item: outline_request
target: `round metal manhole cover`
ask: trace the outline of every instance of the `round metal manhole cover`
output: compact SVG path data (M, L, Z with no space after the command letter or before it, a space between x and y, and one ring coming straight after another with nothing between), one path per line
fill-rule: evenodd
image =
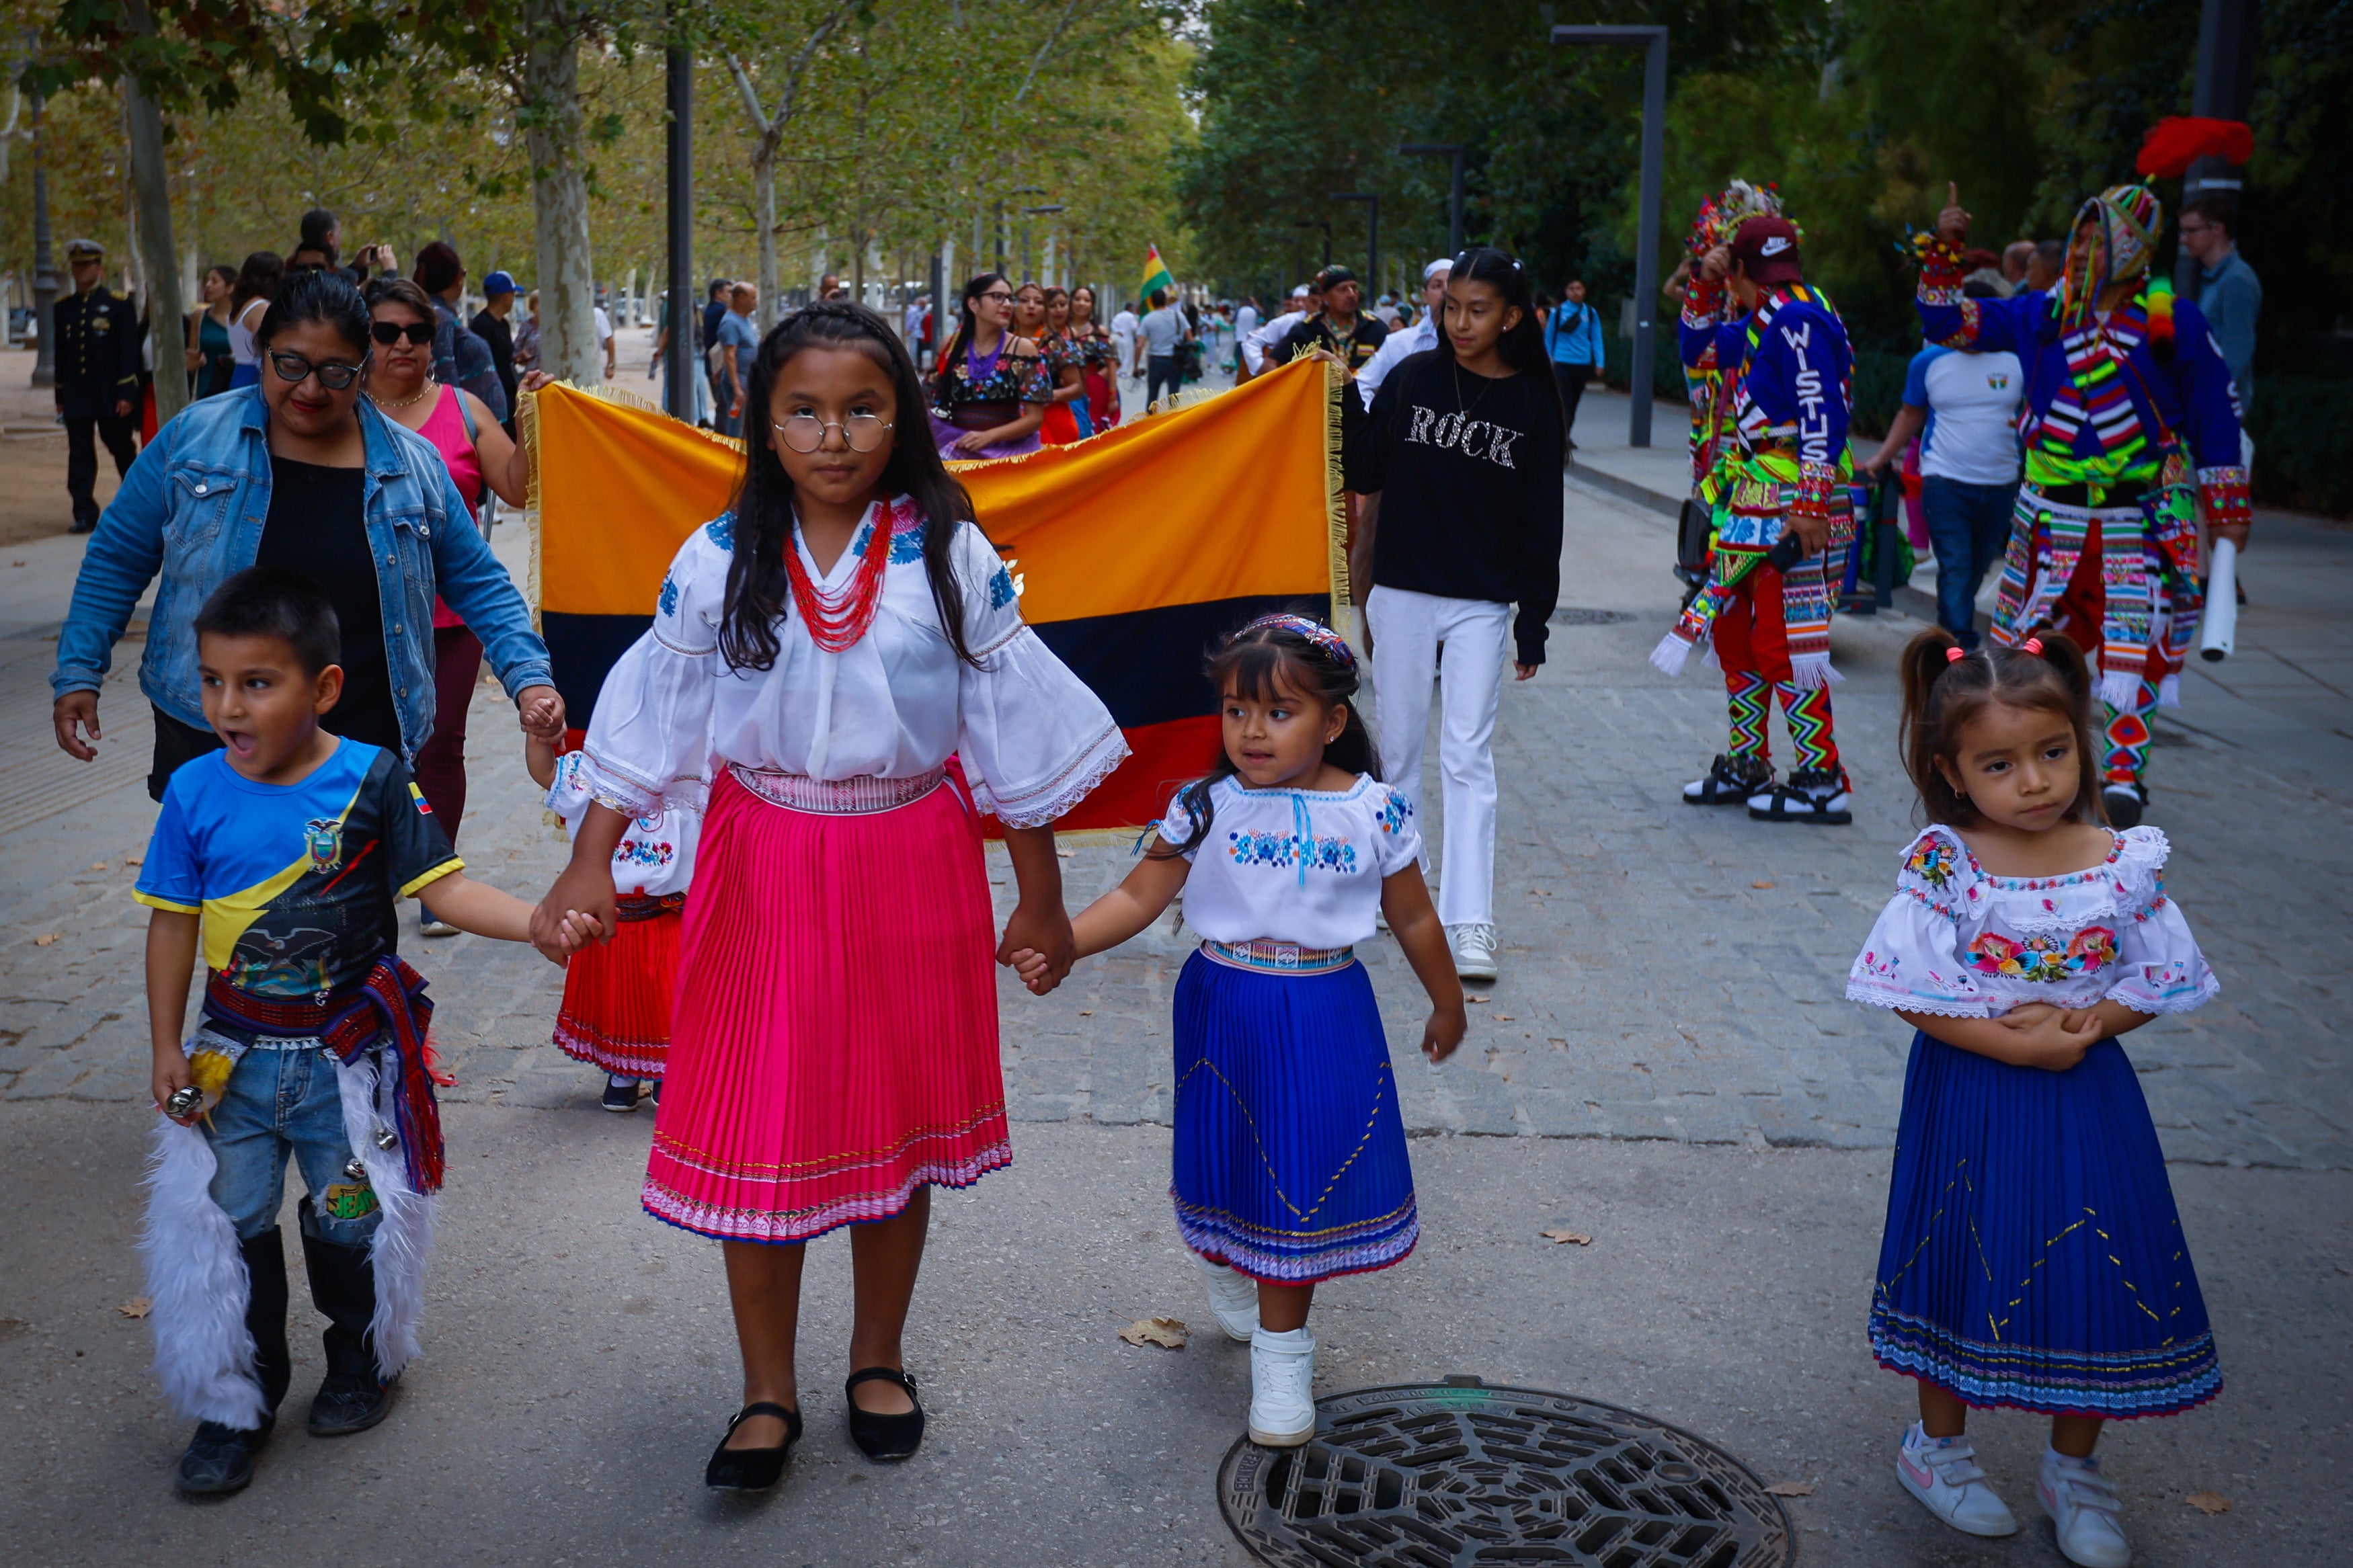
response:
M1445 1383L1371 1388L1319 1399L1317 1436L1300 1448L1273 1449L1238 1440L1220 1467L1220 1507L1229 1524L1255 1558L1281 1568L1469 1568L1470 1564L1555 1563L1606 1568L1779 1568L1795 1561L1795 1538L1781 1505L1739 1461L1693 1435L1629 1410L1561 1394L1484 1384L1466 1377Z
M1627 613L1604 609L1572 607L1561 607L1555 610L1549 617L1551 624L1572 626L1602 626L1619 624L1634 618Z

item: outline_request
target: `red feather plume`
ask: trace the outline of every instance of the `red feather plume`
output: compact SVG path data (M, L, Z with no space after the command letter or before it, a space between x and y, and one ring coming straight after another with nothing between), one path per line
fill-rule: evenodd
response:
M2174 116L2160 120L2147 132L2135 166L2143 177L2180 177L2199 156L2216 155L2234 165L2244 165L2254 149L2253 130L2244 122L2205 118Z

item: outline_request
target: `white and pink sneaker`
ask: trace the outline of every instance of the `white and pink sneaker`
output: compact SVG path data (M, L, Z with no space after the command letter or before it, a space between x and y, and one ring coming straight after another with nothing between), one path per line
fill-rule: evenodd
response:
M2020 1530L2016 1518L1991 1488L1974 1460L1974 1448L1966 1436L1929 1438L1916 1421L1905 1433L1895 1464L1899 1483L1936 1516L1957 1530L1981 1537L2009 1536Z

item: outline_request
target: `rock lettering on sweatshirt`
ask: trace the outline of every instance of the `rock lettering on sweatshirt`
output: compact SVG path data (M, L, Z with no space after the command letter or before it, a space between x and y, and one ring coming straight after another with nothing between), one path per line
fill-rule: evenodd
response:
M1483 459L1506 468L1515 468L1512 448L1525 434L1491 422L1467 418L1460 412L1440 413L1418 404L1410 405L1407 442L1456 449L1472 458Z

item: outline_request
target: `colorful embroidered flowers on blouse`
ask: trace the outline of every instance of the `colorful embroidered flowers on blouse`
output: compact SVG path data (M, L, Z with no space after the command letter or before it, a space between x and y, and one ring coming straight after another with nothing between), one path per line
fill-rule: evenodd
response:
M1357 853L1347 838L1310 837L1268 832L1236 832L1229 834L1230 857L1239 864L1287 869L1295 866L1347 875L1357 870Z
M1383 804L1375 810L1375 818L1383 834L1393 836L1402 831L1406 822L1412 816L1412 806L1405 797L1392 791Z
M1958 855L1951 842L1941 838L1930 837L1923 840L1907 861L1906 869L1932 886L1942 889L1952 880L1957 869Z
M2039 983L2056 983L2095 973L2115 962L2117 952L2114 931L2095 925L2081 931L2063 945L2056 937L2038 935L2018 940L1986 931L1968 945L1970 965L1979 973Z

